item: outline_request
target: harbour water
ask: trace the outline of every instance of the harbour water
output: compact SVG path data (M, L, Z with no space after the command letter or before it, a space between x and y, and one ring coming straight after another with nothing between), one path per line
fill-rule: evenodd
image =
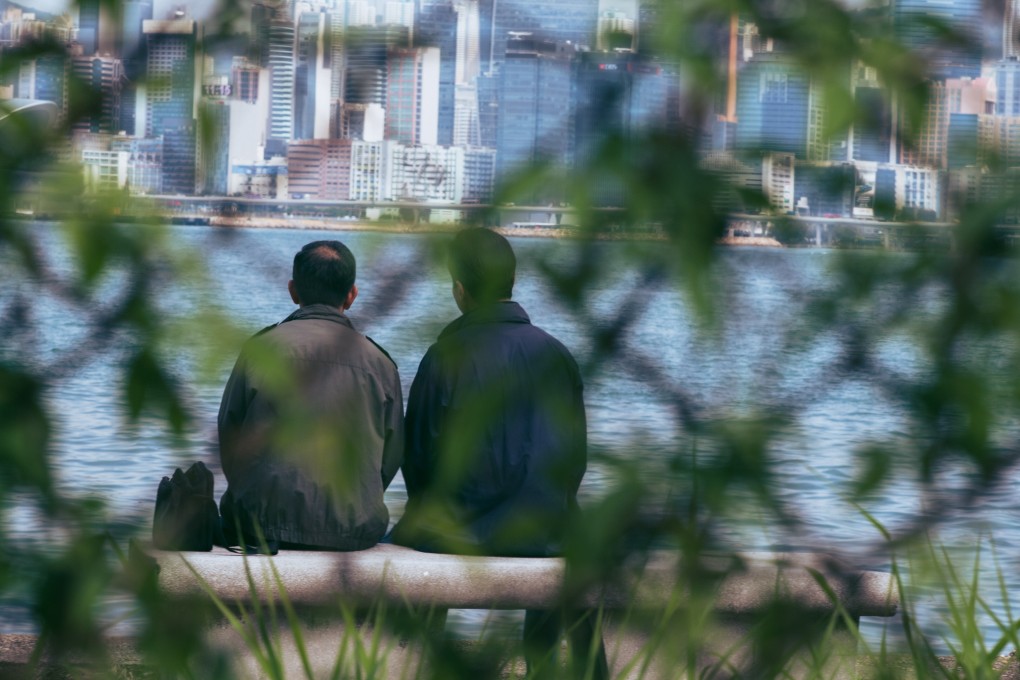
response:
M801 404L774 449L771 487L797 524L757 523L752 503L721 531L726 539L745 549L836 551L865 566L888 568L890 556L868 514L895 533L931 508L959 502L957 491L969 481L967 470L943 470L936 490L919 484L908 460L894 482L859 504L849 500L848 487L856 473L855 452L869 443L913 436L905 412L873 381L845 378L840 371L840 339L810 326L806 312L812 301L834 285L829 267L835 253L819 249L729 248L719 254L719 270L709 284L717 324L713 330L669 276L648 275L625 256L635 249L661 249L661 244L597 243L580 256L575 243L548 239L514 239L520 265L514 296L537 324L563 340L584 367L592 460L582 488L583 500L592 503L614 485L614 459L640 459L650 479L660 479L677 460L711 455L710 446L684 426L683 412L704 423ZM445 271L430 257L435 240L422 235L298 230L244 230L176 227L173 236L203 256L210 278L164 283L158 302L167 318L189 318L213 300L237 325L251 333L286 316L293 308L286 290L293 253L310 239L340 238L357 254L360 295L349 314L357 327L387 349L399 367L406 394L421 356L445 324L457 316ZM181 326L182 342L169 356L197 417L184 440L171 447L159 422L124 423L118 385L119 355L101 354L54 380L48 395L56 422L55 459L58 484L69 493L94 495L108 502L113 519L147 525L159 477L195 460L203 460L217 473L217 492L225 487L215 456L215 416L231 359L225 358L210 371L199 370L197 356L223 338L214 326L199 324ZM1000 572L1020 603L1020 528L1017 498L1018 475L1014 469L980 497L948 513L936 536L964 560L977 545L995 545L995 563L990 552L980 568L992 611L1005 617L1006 605L997 586ZM31 310L42 331L35 359L45 366L71 351L86 335L62 302L43 298ZM608 267L586 291L575 309L559 301L543 271L570 271L592 257ZM890 337L878 353L890 370L906 374L927 371L922 354L905 338ZM630 321L618 339L622 350L611 362L599 360L598 337L623 317ZM25 609L11 601L0 618L0 632L29 632L33 627ZM55 269L67 266L51 226L38 225ZM484 626L485 613L463 612L452 623L467 636ZM402 511L405 493L399 476L386 494L394 520ZM920 598L932 630L938 629L939 601L934 594ZM13 526L31 526L32 509L15 506L8 515ZM991 617L983 615L983 630L991 643L1001 635ZM0 338L0 358L12 356L14 338ZM6 294L31 289L32 282L16 280ZM883 635L878 623L866 623L872 640ZM107 283L113 293L121 283L115 275Z

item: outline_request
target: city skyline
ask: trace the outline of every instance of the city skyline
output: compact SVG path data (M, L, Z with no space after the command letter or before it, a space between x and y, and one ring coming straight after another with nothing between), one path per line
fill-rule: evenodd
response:
M608 139L635 140L654 130L692 143L704 164L739 189L727 208L748 209L738 196L761 194L774 211L861 217L909 212L942 218L959 209L956 196L976 197L997 190L994 170L1020 157L1020 70L1013 49L1012 4L1003 6L994 51L982 34L987 7L979 0L895 0L884 15L896 37L931 68L924 118L906 116L869 64L846 61L843 85L863 114L852 125L832 129L827 88L748 17L704 26L704 50L725 65L708 109L687 107L690 81L681 66L642 48L642 27L656 23L655 4L643 4L635 16L600 16L595 0L571 0L541 7L518 0L333 1L251 5L241 35L203 45L203 23L185 12L164 20L148 0L130 2L130 20L116 26L97 0L86 1L76 27L50 28L17 10L3 13L0 30L5 50L46 30L60 30L68 54L25 59L2 81L3 96L52 101L70 133L68 156L80 162L90 190L124 189L136 194L215 195L311 200L430 201L443 205L486 202L501 185L536 163L547 163L559 173L588 167ZM612 179L594 172L588 189L593 205L619 206L628 199ZM929 26L932 16L976 41L970 44L945 40ZM562 202L552 184L534 189L526 202ZM94 93L98 107L82 116L81 89L68 86L76 79Z
M217 0L192 0L185 2L170 0L154 0L154 16L161 17L173 11L175 7L184 6L190 8L192 17L200 20L208 17L210 13L217 5ZM75 3L71 0L24 0L20 5L53 14L72 13ZM638 0L598 0L600 12L609 11L622 11L636 16ZM864 2L868 0L845 0L849 2Z

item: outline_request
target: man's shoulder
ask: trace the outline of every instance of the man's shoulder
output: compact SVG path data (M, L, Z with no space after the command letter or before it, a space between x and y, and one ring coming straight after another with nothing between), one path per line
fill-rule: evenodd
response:
M397 366L391 355L376 341L354 328L352 324L335 322L327 319L307 318L303 319L292 319L265 328L250 339L249 343L267 342L278 346L286 352L310 353L317 356L334 355L338 358L343 356L348 362L359 363L368 363L378 366L380 370L396 370Z
M564 343L545 329L530 323L503 323L469 327L442 335L426 354L426 359L460 364L466 356L487 357L499 363L509 361L538 361L555 357L557 361L565 361L576 370L577 364L572 353Z
M368 335L363 335L364 339L368 341L375 349L379 351L382 355L392 366L395 370L397 366L396 362L384 347Z

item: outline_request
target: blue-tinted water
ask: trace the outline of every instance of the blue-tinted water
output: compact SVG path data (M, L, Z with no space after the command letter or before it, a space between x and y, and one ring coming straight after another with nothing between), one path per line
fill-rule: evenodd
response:
M678 415L686 411L699 422L717 422L794 403L803 404L774 447L773 492L801 522L794 528L757 523L753 506L733 497L735 522L720 527L725 538L748 549L795 549L837 551L862 564L881 567L888 562L877 529L847 495L848 484L855 475L854 451L870 443L915 437L902 409L873 380L839 379L839 334L826 335L806 322L805 309L834 284L829 267L834 254L822 250L728 249L719 254L719 271L704 283L717 324L707 322L671 279L644 275L623 256L632 249L661 249L657 244L598 243L580 257L575 244L541 239L514 239L520 265L515 296L536 323L563 340L586 370L586 399L593 459L581 493L590 502L614 484L612 468L601 456L641 459L647 479L662 486L671 476L669 461L712 455L710 443L684 427ZM349 314L358 328L384 346L398 363L406 395L419 359L442 327L457 315L445 271L433 261L433 239L415 235L289 230L221 230L181 227L174 234L202 258L210 277L158 283L160 307L167 319L193 319L214 302L243 333L235 337L213 323L180 323L177 345L166 349L198 418L182 443L170 447L158 422L124 423L118 388L120 355L102 354L54 375L48 398L58 418L54 457L60 486L70 493L99 495L110 504L112 515L145 524L150 517L157 481L175 467L202 458L216 471L218 492L225 488L215 457L215 419L222 386L242 337L286 316L293 308L286 289L292 254L310 239L340 238L358 255L360 295ZM994 587L996 565L1020 596L1020 532L1017 528L1016 476L1004 479L971 506L954 508L938 537L965 552L980 540L996 539L998 566L986 558L984 575L991 607L1001 616L1005 605ZM23 342L31 342L31 356L40 366L67 365L63 358L88 341L89 329L73 312L71 301L33 300L30 311L43 335L27 340L12 332L0 340L0 357L25 356ZM930 507L957 502L952 489L968 481L964 471L947 470L938 489L924 489L907 473L869 500L863 509L891 530L903 528ZM582 259L607 264L606 274L586 288L579 309L560 303L540 269L564 272L580 266ZM927 368L915 344L902 335L887 337L877 358L885 371L920 376ZM610 327L621 317L631 321L619 340L623 350L612 362L597 361L596 331ZM50 226L38 225L53 270L58 274L69 266ZM31 631L31 620L12 606L0 621L0 632ZM401 513L406 493L399 476L386 494L394 518ZM467 635L481 627L482 613L463 613L453 621ZM209 370L200 365L204 351L226 342L229 351ZM33 293L34 283L5 276L8 296ZM8 515L11 526L31 525L32 509L15 506ZM116 273L103 283L112 299L126 284ZM998 630L986 616L985 635L997 640ZM940 304L935 291L917 309ZM932 598L928 617L937 618L938 607ZM880 634L876 623L868 623L872 639Z

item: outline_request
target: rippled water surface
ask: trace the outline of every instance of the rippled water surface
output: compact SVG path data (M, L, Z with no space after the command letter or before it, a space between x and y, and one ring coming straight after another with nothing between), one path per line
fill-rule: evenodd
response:
M893 441L914 436L901 408L869 380L835 380L839 343L805 324L805 307L833 285L828 266L834 254L819 250L729 249L720 254L720 270L710 283L715 327L693 312L692 300L678 293L677 282L634 269L623 256L630 248L658 248L653 244L599 243L579 255L574 244L542 239L515 239L520 266L515 296L537 324L557 336L574 352L586 372L586 395L593 460L583 486L584 498L597 497L613 484L612 468L602 457L626 456L647 461L652 477L671 459L712 455L711 447L681 425L677 415L685 408L702 423L791 403L803 403L774 451L774 492L802 522L793 530L748 521L724 528L729 539L748 549L838 550L863 564L884 567L889 556L870 550L881 543L879 532L845 491L854 474L854 451L874 440ZM159 301L167 317L187 317L213 301L249 333L285 317L294 309L286 290L293 253L311 239L340 237L357 254L360 295L349 314L358 328L384 346L398 363L406 394L421 356L444 325L457 315L446 274L429 256L433 240L413 235L272 230L230 231L180 227L175 236L204 257L210 278L165 283ZM116 517L144 525L151 514L157 481L175 467L202 458L216 471L218 493L226 488L215 457L215 420L221 389L232 363L227 358L206 374L196 368L197 351L221 339L211 325L184 328L182 347L169 351L179 378L186 384L198 418L183 442L170 446L157 422L122 423L117 385L120 356L103 354L54 379L48 398L57 419L56 465L61 486L70 492L104 497ZM999 562L985 561L983 580L991 586L990 603L1001 615L1005 606L994 588L996 567L1002 570L1014 593L1020 594L1020 533L1016 500L1017 478L1000 479L992 491L968 507L956 507L937 538L964 549L994 537ZM948 474L941 495L924 495L908 473L868 502L866 510L891 530L904 527L933 503L953 502L952 487L967 482L966 470ZM43 298L32 307L44 330L35 355L44 366L82 341L87 331L63 303ZM540 270L569 271L587 261L610 262L608 273L586 291L579 311L560 304ZM926 370L922 356L908 339L892 336L879 355L890 371L913 375ZM596 335L623 317L631 321L618 341L624 350L614 362L595 362ZM0 632L30 630L28 618L13 605L0 622ZM399 476L386 495L394 519L402 512L405 490ZM468 634L482 625L481 613L464 613L453 622ZM64 266L56 239L40 224L56 270ZM18 507L11 514L13 524L30 522L31 510ZM0 338L0 356L10 356L16 337ZM27 291L32 283L14 280L8 292ZM107 284L113 292L121 283L115 274ZM990 620L985 634L999 637ZM803 332L804 344L791 343Z

